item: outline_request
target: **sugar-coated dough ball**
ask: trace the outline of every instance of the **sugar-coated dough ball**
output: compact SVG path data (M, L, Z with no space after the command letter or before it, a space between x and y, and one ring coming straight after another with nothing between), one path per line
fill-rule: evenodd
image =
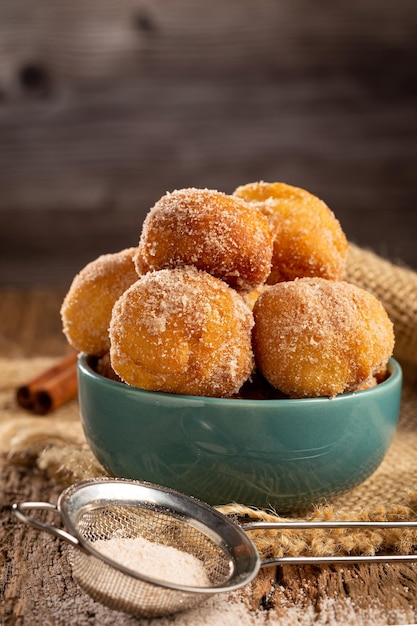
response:
M268 221L263 214L238 198L215 190L188 188L168 193L161 198L148 213L145 219L140 239L136 263L140 274L150 271L189 265L205 271L223 280L236 289L249 291L265 281L270 272L273 242L271 230Z
M136 248L129 248L119 252L102 255L85 266L74 278L61 307L61 316L63 327L63 331L68 341L76 350L99 356L109 351L110 345L108 331L113 305L120 296L138 277L133 258Z
M392 354L394 343L393 326L383 306L371 293L344 281L334 281L318 278L303 278L288 282L282 282L269 287L260 295L254 306L253 347L257 368L274 387L294 398L321 396L333 396L371 386L371 381L385 371L388 360Z
M272 228L274 237L272 264L271 273L267 280L268 284L292 280L297 277L321 277L336 280L344 279L348 250L348 242L339 222L326 204L306 190L283 183L254 182L239 187L234 191L235 196L244 200L260 210L268 219Z
M143 276L124 293L114 306L110 329L111 348L110 353L112 367L122 380L131 385L154 391L161 391L189 395L227 397L235 394L250 375L253 368L253 356L251 344L252 314L239 294L222 281L202 271L189 267L152 271Z

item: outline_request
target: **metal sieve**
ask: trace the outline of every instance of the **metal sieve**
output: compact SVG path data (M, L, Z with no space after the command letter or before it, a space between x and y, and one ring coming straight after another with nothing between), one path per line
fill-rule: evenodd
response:
M83 481L71 486L62 492L56 505L46 502L23 502L13 504L13 510L18 519L64 540L70 544L70 561L74 579L92 598L112 608L141 617L154 617L174 613L191 608L216 593L232 591L242 587L255 578L260 567L283 564L314 564L407 561L417 560L417 555L297 557L284 557L261 561L256 547L245 531L265 529L348 528L393 528L400 527L417 528L417 522L354 522L344 521L312 522L252 522L239 525L212 507L193 498L163 487L137 481L104 478ZM210 584L206 587L185 585L149 577L146 572L146 563L138 563L136 569L131 569L97 549L105 541L121 537L132 539L141 537L156 544L172 547L196 557L204 566ZM28 515L27 510L57 511L66 530L53 526Z

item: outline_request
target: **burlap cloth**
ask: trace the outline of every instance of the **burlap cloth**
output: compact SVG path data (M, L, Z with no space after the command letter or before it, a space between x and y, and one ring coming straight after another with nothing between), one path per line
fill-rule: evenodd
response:
M404 372L404 384L399 427L392 445L383 463L362 485L326 504L302 514L303 519L350 519L395 520L417 519L417 388L417 273L384 260L375 254L352 245L348 265L347 280L373 292L383 303L394 324L396 339L395 355L402 365ZM0 359L0 452L8 454L11 463L22 464L34 463L64 486L82 479L105 475L104 471L92 455L85 440L79 418L77 401L73 401L47 417L34 417L22 410L15 402L15 388L50 365L53 360L41 357L28 360L17 360ZM262 556L283 555L372 554L379 551L408 551L417 545L417 532L392 530L388 532L366 531L339 531L303 531L278 533L267 531L254 533L253 538ZM219 508L225 513L236 516L264 519L277 519L277 513L250 509L243 505L233 503Z

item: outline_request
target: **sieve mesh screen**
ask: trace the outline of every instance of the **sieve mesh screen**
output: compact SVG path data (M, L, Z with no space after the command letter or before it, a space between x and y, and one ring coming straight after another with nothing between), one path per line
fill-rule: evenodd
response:
M232 561L227 550L223 549L201 530L193 526L188 519L184 520L177 517L174 513L143 506L118 505L106 503L81 512L76 522L79 535L95 550L106 556L107 551L103 550L103 545L113 540L142 538L158 546L166 546L193 556L203 564L210 586L223 585L232 575ZM112 557L113 565L91 553L77 549L71 549L71 559L73 574L79 585L95 599L116 609L137 615L151 617L189 608L202 601L198 586L194 591L184 591L170 588L170 584L179 584L179 579L173 580L162 575L159 580L154 578L154 582L141 578L152 577L147 571L146 559L129 566L133 574L123 570L124 563L116 557Z

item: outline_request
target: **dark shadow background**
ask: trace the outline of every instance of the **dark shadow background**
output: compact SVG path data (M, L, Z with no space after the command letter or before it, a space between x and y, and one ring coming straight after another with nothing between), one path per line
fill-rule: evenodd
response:
M181 0L75 0L64 2L53 0L2 0L0 11L0 285L13 286L68 285L76 271L99 254L137 244L144 215L165 191L187 186L210 187L230 193L238 185L257 180L280 181L306 188L323 199L334 211L350 240L391 259L417 269L417 226L416 195L417 135L416 120L417 2L413 0L352 0L348 3L302 0L214 0L204 3Z

